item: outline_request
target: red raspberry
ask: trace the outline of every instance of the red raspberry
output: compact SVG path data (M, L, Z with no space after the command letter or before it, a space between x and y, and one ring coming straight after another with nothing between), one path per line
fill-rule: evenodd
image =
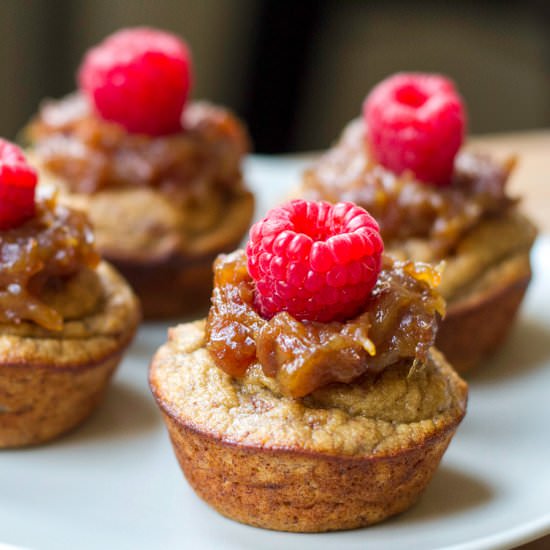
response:
M0 139L0 230L13 229L35 215L35 202L34 198L37 176L35 170L28 165L21 149L7 141Z
M270 210L265 218L252 226L247 247L248 271L256 283L255 303L263 317L270 318L279 311L287 311L298 319L325 322L348 319L358 313L376 282L380 269L383 244L376 221L363 209L347 201L333 205L326 202L314 202L302 200L294 200L280 207Z
M439 75L415 73L401 73L390 77L378 84L366 98L363 109L367 130L367 140L372 154L379 163L399 175L409 169L422 182L443 185L450 183L456 154L463 141L466 123L466 114L462 100L451 81Z
M149 28L134 28L120 31L110 36L87 53L78 73L79 87L86 93L98 112L105 120L118 123L131 133L142 133L154 136L164 135L181 131L181 117L191 84L191 57L186 44L175 35Z

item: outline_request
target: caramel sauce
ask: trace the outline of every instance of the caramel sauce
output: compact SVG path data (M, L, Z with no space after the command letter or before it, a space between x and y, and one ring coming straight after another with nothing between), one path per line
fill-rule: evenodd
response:
M500 213L515 202L506 195L505 188L509 174L514 164L513 160L503 165L497 163L486 157L468 152L462 152L457 156L452 182L448 186L440 187L416 181L411 174L406 173L399 177L372 160L368 153L363 122L357 120L349 124L338 143L330 150L311 168L305 172L300 194L309 200L351 201L367 209L379 223L382 236L389 250L395 242L418 238L428 240L433 250L433 259L446 257L464 234L484 217Z
M194 103L187 106L183 115L183 128L181 133L157 137L129 133L119 125L102 120L91 109L85 98L77 93L60 100L46 103L36 118L27 128L26 135L33 144L35 153L44 167L64 181L72 192L90 194L107 188L152 187L170 195L173 200L192 206L193 202L204 202L212 192L232 192L235 185L242 185L240 168L241 158L248 150L248 136L240 123L229 111L204 103Z
M37 209L36 216L18 227L10 230L0 231L0 323L17 323L27 319L49 330L62 330L63 319L59 312L46 304L41 298L41 293L52 293L52 287L63 287L63 282L83 268L97 265L99 258L95 250L93 233L85 215L57 204L54 198L37 200Z
M439 281L439 272L428 265L410 262L398 262L386 256L377 282L361 314L345 322L322 323L299 321L286 312L281 312L268 321L262 318L254 308L254 283L247 272L245 251L237 251L229 255L222 255L214 262L215 286L207 322L207 347L218 367L234 377L241 377L256 360L260 363L265 374L276 379L283 393L295 397L302 397L325 385L335 382L349 383L367 372L378 372L400 360L408 359L419 365L426 361L428 351L435 339L438 317L444 315L444 301L435 289Z

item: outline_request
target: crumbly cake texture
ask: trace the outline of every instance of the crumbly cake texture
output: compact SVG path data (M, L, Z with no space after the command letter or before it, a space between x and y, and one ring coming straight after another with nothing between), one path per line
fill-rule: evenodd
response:
M183 263L216 252L228 242L238 242L248 227L253 211L254 202L252 194L244 189L231 197L212 197L208 205L198 206L191 210L179 208L168 197L153 189L101 190L93 195L73 194L60 194L59 201L86 212L94 223L94 230L98 249L102 251L103 256L118 261L139 263L164 261L168 258L179 258Z
M496 351L505 341L513 326L531 278L531 271L529 251L514 254L495 265L478 278L478 284L472 286L470 293L449 304L445 319L441 322L436 339L436 346L444 352L448 360L459 373L466 373L481 364L483 360Z
M103 299L95 310L82 318L67 320L62 331L52 332L28 322L10 325L6 324L0 326L0 447L13 447L36 444L52 439L78 425L92 412L103 396L106 386L124 351L130 342L139 322L140 314L137 299L120 275L104 261L96 269L103 291Z
M528 256L536 236L536 230L532 223L518 211L512 210L500 216L491 217L475 226L459 241L453 254L445 258L445 265L442 279L439 290L450 306L467 298L478 291L487 289L485 278L502 264L517 256ZM393 248L390 243L388 249L389 253L401 258L410 257L416 258L419 253L413 246L408 250L398 247Z
M194 213L197 232L193 234L182 230L182 213L165 197L153 190L137 190L116 192L105 191L87 197L72 195L61 198L76 207L82 207L96 224L96 240L104 258L114 265L131 284L139 298L145 318L162 318L178 316L207 307L212 289L212 263L218 254L231 251L238 246L249 225L254 209L254 196L246 190L228 200L223 207L213 199L211 211L198 209ZM126 220L125 238L113 241L120 219ZM199 227L201 218L206 228Z
M440 325L436 341L436 345L458 372L464 373L474 368L503 344L512 328L531 278L530 251L536 236L536 229L531 222L516 210L507 214L487 220L470 231L460 242L455 255L447 260L441 286L442 295L448 299L447 315Z
M504 343L513 325L531 278L530 251L536 237L536 228L527 218L514 209L503 215L487 219L468 232L460 241L453 255L446 259L441 284L439 289L447 301L447 313L440 325L435 344L458 372L465 373L474 368ZM389 248L389 252L399 257L417 256L420 252L410 245L408 250Z
M171 329L169 341L154 356L150 372L150 387L163 412L179 462L189 482L200 496L224 515L245 523L278 530L312 532L354 528L378 522L409 507L418 497L429 481L465 412L468 388L436 350L432 350L428 364L417 369L407 364L396 365L379 374L365 377L357 384L328 386L300 400L284 397L278 392L274 381L263 374L259 366L252 368L243 379L234 379L216 367L205 349L204 322L200 321Z

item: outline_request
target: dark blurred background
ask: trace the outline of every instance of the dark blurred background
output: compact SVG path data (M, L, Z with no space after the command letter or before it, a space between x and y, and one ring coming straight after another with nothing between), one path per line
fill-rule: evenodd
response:
M84 51L120 26L151 25L176 32L188 41L194 54L195 80L193 96L225 104L239 113L248 122L257 152L274 153L319 149L330 145L348 120L358 115L364 95L377 81L398 70L438 71L452 75L468 103L471 133L501 132L550 126L550 0L407 1L333 0L0 0L0 134L12 138L37 108L41 98L62 96L75 88L74 75Z

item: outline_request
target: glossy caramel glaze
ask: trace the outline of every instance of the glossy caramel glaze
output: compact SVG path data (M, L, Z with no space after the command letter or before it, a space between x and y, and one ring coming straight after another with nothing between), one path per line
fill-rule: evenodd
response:
M95 114L83 96L74 94L57 101L46 102L39 113L26 130L27 138L34 144L34 152L46 169L66 182L71 192L88 194L107 189L151 187L162 191L181 204L202 203L212 192L229 191L242 184L240 173L241 158L249 148L246 132L240 122L227 110L204 103L191 103L183 114L183 128L181 133L157 137L129 133L117 124L106 122Z
M299 195L305 198L315 200L327 200L331 202L351 201L367 209L379 223L386 247L388 251L411 239L428 240L430 254L421 258L426 261L441 259L450 253L463 236L482 219L505 212L516 202L507 196L505 187L514 162L500 164L482 155L465 152L459 154L455 162L455 170L451 184L444 187L417 182L411 174L406 173L399 177L375 162L369 155L365 137L365 129L362 121L356 120L349 124L336 146L331 149L311 168L305 172Z
M286 312L281 312L268 321L262 318L254 308L254 286L246 266L246 256L242 250L226 256L220 256L215 264L215 286L206 328L207 340L206 346L218 366L232 376L242 377L256 360L261 364L264 374L277 380L282 393L295 397L302 397L332 382L352 382L366 372L375 373L403 360L423 364L435 339L438 317L444 314L444 302L435 288L440 280L437 270L426 265L409 262L397 262L386 256L376 285L361 314L345 322L320 323L299 321Z
M37 212L35 217L16 228L0 232L0 323L17 323L24 320L31 321L49 330L61 330L64 316L51 304L57 300L58 290L66 288L71 292L71 279L97 265L99 258L95 250L93 233L85 215L58 204L52 198L37 200ZM92 284L87 286L95 295L95 286ZM95 300L95 296L86 296L87 300Z

